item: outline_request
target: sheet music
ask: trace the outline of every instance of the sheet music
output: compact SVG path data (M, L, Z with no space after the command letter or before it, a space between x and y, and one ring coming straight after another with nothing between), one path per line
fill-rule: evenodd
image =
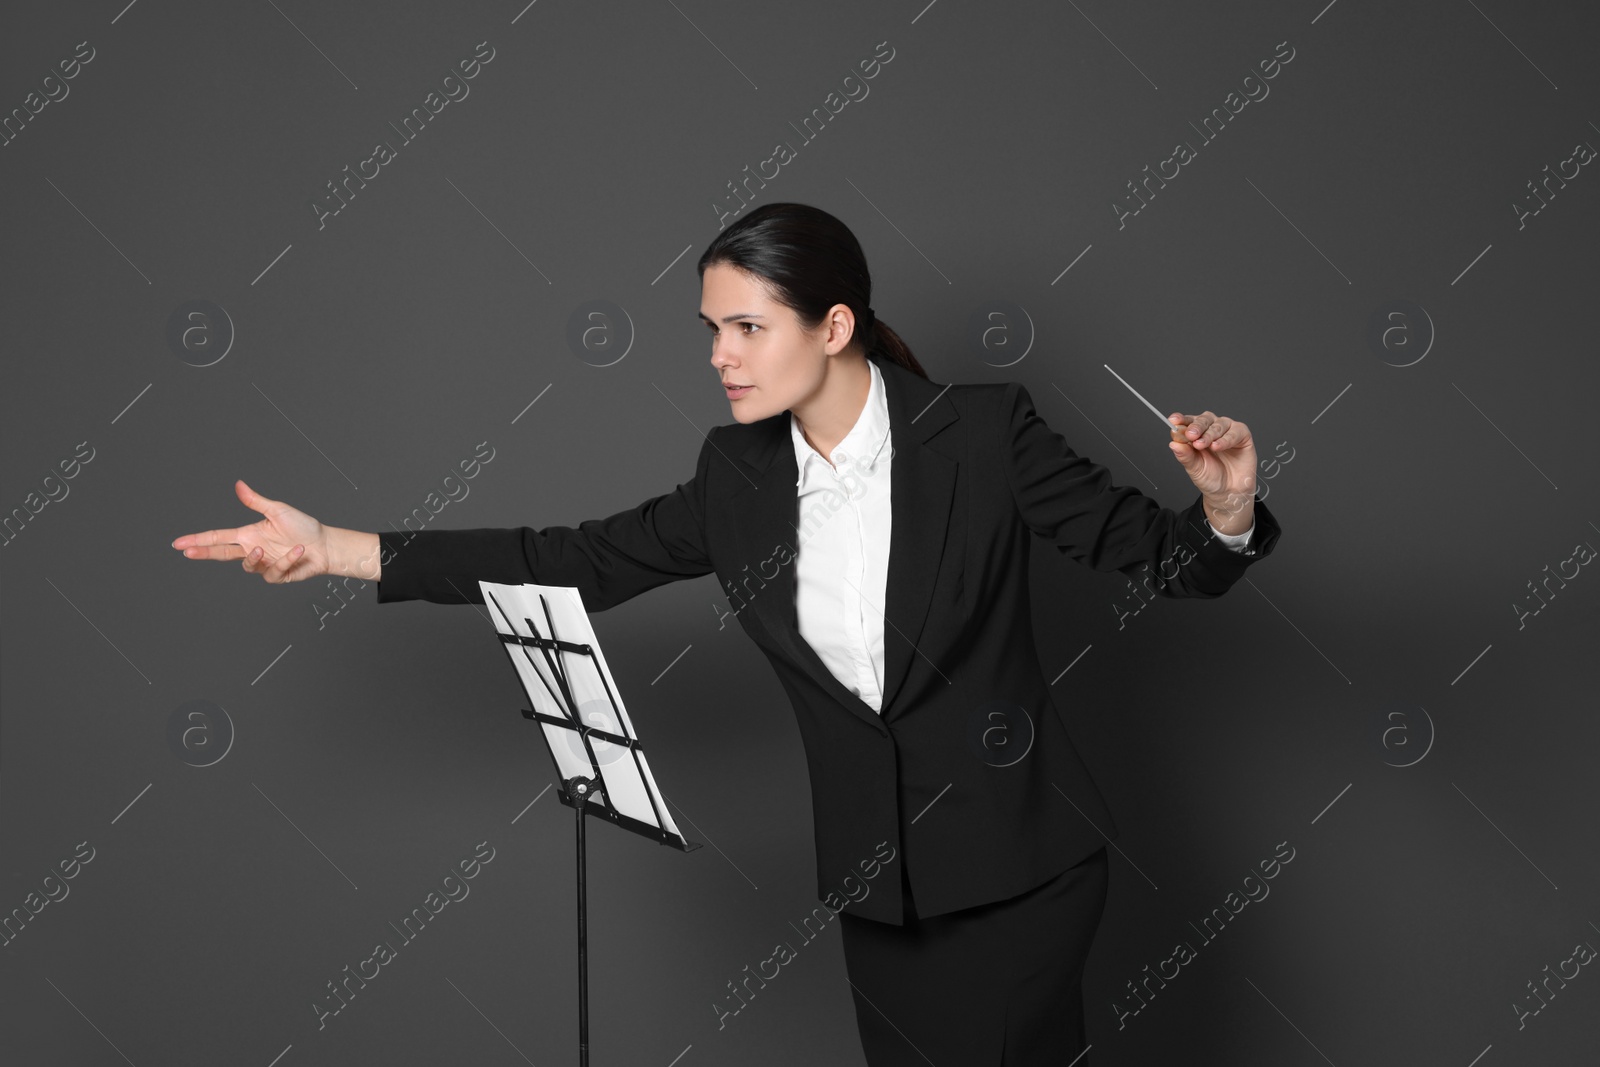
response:
M590 646L594 656L503 642L535 711L572 721L550 661L563 670L582 724L637 740L622 697L576 587L531 584L507 585L479 581L487 609L499 633L550 638L553 632L561 641ZM658 809L664 830L681 837L641 750L636 749L637 762L627 747L591 737L593 764L576 729L538 722L564 779L582 775L602 778L606 791L586 802L656 826ZM606 687L617 701L614 715Z

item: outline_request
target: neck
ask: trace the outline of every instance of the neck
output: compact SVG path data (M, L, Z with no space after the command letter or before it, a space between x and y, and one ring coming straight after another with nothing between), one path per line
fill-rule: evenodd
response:
M791 409L807 442L826 459L856 423L864 410L871 386L871 370L866 355L846 355L842 353L828 359L822 385L806 402Z

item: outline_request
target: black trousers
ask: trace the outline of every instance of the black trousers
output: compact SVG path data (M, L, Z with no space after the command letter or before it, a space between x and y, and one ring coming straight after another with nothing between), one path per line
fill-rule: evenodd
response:
M908 913L905 926L893 926L840 912L843 946L864 1053L870 1067L1088 1067L1089 1057L1074 1060L1086 1049L1082 985L1083 966L1104 910L1108 878L1108 855L1103 847L1083 861L1017 897L918 920L901 864Z

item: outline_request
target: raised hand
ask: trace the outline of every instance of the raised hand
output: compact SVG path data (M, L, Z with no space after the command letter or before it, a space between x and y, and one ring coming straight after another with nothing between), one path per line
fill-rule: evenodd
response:
M1250 429L1242 422L1208 411L1192 416L1175 412L1169 415L1172 451L1206 499L1214 522L1222 518L1241 528L1227 532L1243 532L1253 518L1253 500L1256 490L1257 457Z
M330 573L329 529L314 518L285 503L262 497L238 479L234 487L241 503L265 516L262 520L247 526L186 534L175 539L171 545L190 559L241 560L245 572L259 574L269 583L280 584Z

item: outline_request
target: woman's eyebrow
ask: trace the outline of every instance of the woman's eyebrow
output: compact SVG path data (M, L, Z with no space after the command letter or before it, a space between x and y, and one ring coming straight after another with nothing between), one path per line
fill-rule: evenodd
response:
M750 313L740 313L724 317L722 321L725 325L740 319L764 319L762 315ZM713 320L702 312L698 312L698 317L703 320L709 323L713 323Z

